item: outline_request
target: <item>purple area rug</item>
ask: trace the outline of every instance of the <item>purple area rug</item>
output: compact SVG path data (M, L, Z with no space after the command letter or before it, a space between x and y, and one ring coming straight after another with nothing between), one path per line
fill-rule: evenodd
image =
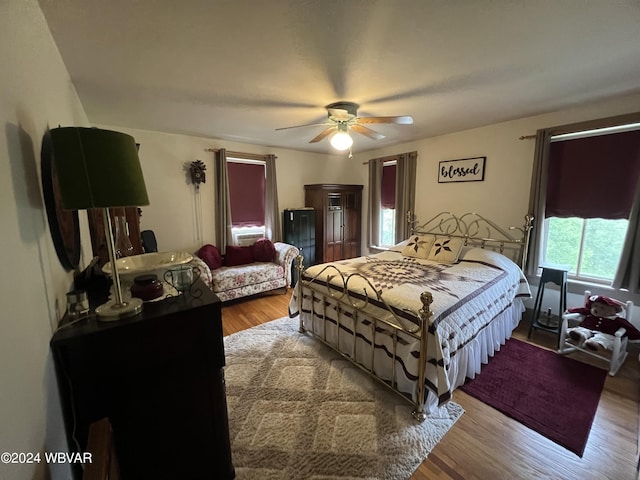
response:
M607 371L512 338L505 343L474 380L468 379L460 389L582 457L597 408Z

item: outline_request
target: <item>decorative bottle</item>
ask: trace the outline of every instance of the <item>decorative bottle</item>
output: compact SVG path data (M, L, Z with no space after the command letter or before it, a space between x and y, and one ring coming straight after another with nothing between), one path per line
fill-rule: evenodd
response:
M133 255L133 247L128 234L126 219L124 215L116 215L115 218L115 252L116 258L120 258Z

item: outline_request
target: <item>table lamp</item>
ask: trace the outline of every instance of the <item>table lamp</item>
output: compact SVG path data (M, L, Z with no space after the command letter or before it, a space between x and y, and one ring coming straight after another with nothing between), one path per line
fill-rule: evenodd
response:
M50 130L53 154L57 172L63 207L70 210L98 208L102 210L108 254L112 272L114 298L96 308L98 319L106 321L116 320L135 315L142 311L142 300L135 297L123 302L120 280L115 255L114 241L108 208L149 205L149 201L138 156L134 138L124 133L94 128L70 127L60 127Z

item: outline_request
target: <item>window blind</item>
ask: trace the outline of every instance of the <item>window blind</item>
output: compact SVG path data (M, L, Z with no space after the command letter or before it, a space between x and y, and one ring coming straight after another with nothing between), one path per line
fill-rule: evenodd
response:
M264 226L265 222L265 165L262 163L243 163L228 161L227 163L232 224L235 227Z
M547 181L545 217L566 217L616 219L625 219L629 216L640 173L640 130L567 140L555 141L550 144Z
M381 189L381 207L387 209L395 209L396 199L395 191L396 189L396 163L389 165L384 165L382 172Z

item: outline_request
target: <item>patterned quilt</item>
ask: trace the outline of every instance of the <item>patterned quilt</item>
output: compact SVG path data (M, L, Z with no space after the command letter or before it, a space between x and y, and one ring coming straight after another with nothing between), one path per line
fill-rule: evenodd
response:
M359 337L359 341L372 342L368 318L383 319L414 334L399 336L399 367L394 370L387 366L375 365L376 374L389 377L394 376L402 390L416 397L410 386L418 378L419 336L419 322L417 313L421 307L420 294L425 291L431 292L433 299L427 346L426 386L444 403L452 396L447 374L447 369L453 357L499 314L509 308L517 297L531 297L528 283L520 268L508 258L493 251L476 248L465 248L456 264L447 264L403 256L400 252L390 251L334 263L345 279L354 272L366 277L354 276L348 279L349 296L342 298L361 307L360 322L354 322L350 306L337 307L335 299L343 294L344 281L333 267L325 269L326 264L313 266L305 271L303 278L314 281L304 291L302 306L303 318L325 318L336 325L340 322L338 330ZM390 358L391 334L375 336L376 349L387 353L377 356ZM340 340L337 330L322 326L322 335L337 336L333 341L339 350L355 350L351 344ZM297 288L290 304L290 316L298 315ZM363 357L354 359L362 364L371 363ZM396 316L388 312L383 303L391 307ZM382 361L376 358L373 363Z

